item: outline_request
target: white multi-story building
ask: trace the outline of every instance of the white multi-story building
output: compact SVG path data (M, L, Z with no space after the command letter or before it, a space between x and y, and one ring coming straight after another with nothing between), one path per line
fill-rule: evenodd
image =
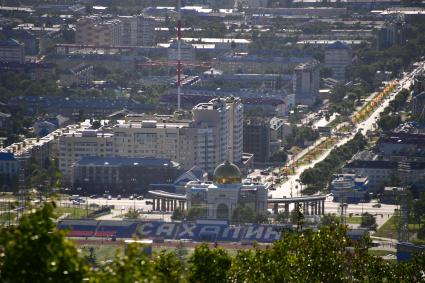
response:
M86 129L86 130L74 132L66 133L59 137L58 155L59 161L59 169L64 174L65 180L69 181L72 173L72 165L83 157L88 156L101 156L99 157L113 156L113 135L109 133L105 133L94 130L90 130Z
M215 159L217 160L215 166L226 159L239 164L241 162L243 146L243 106L239 98L215 98L209 102L196 105L193 109L193 114L195 123L209 127L215 128L219 137L219 141L216 145L215 153L216 153Z
M59 168L66 176L70 176L72 164L82 157L89 156L130 157L135 158L145 157L166 158L178 162L182 168L188 170L196 165L211 174L217 165L228 159L241 164L243 144L243 106L239 98L216 98L207 103L202 103L195 106L192 112L193 118L177 113L173 116L154 116L140 115L129 118L109 128L105 128L106 133L90 130L65 134L60 137L59 144Z
M332 70L332 77L340 81L344 81L345 79L346 70L347 66L351 65L352 61L352 52L351 47L339 41L325 47L325 66Z

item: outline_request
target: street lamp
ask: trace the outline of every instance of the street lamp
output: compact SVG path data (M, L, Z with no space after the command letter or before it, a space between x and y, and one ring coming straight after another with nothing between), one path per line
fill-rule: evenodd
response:
M85 185L84 187L86 196L86 218L88 218L88 184L89 180L90 179L86 178L82 181L84 181Z

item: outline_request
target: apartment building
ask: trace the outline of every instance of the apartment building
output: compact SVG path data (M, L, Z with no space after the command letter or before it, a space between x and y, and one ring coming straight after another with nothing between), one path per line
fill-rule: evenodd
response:
M155 43L155 28L156 26L154 18L141 15L136 15L132 16L119 16L118 18L121 23L122 27L122 35L121 44L125 46L153 46Z
M25 48L23 44L13 39L6 39L8 40L4 40L0 41L0 62L8 62L21 63L21 64L25 62Z
M214 129L218 136L219 141L215 144L214 155L215 165L207 169L203 168L208 172L213 171L215 166L227 159L232 162L236 163L240 163L242 158L243 144L243 106L240 99L232 97L233 98L215 98L207 103L200 103L193 108L193 112L194 122L200 127Z
M113 156L113 135L109 133L105 133L94 130L87 129L80 131L65 133L59 137L58 155L59 159L59 170L64 174L64 178L66 181L70 181L72 170L72 165L83 157L90 156L97 156L102 157L109 156Z
M122 28L121 21L114 19L106 19L95 16L80 19L76 25L76 35L75 40L77 44L91 45L100 46L116 46L121 44L122 34Z
M314 104L319 96L320 77L319 70L319 62L315 60L305 63L299 64L295 69L295 73L293 83L293 90L295 94L295 103L298 104L310 105Z
M196 165L211 174L217 165L228 159L238 163L242 162L243 136L243 106L239 98L216 98L207 103L198 104L193 109L192 116L181 113L176 113L172 116L162 115L135 115L109 128L105 128L105 132L101 133L93 130L86 130L81 132L65 134L59 138L59 156L60 164L59 169L69 178L73 164L85 156L123 157L132 158L163 158L178 162L185 171Z
M339 81L345 81L346 70L347 66L351 65L352 61L352 52L351 47L339 41L336 42L325 47L325 66L332 70L332 78L333 78Z

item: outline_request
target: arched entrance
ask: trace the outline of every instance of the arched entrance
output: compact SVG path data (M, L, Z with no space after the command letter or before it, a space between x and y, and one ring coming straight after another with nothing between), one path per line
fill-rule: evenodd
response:
M216 215L216 217L220 219L228 219L229 217L229 209L227 205L223 203L222 203L217 206Z

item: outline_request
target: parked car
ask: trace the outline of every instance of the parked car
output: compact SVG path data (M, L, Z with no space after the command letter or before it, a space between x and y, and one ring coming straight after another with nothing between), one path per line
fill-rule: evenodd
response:
M137 200L143 200L145 198L143 196L139 196L138 195Z
M381 206L381 204L379 203L377 203L372 206L372 207L376 208L380 208Z
M146 200L145 203L147 205L153 205L153 201Z
M130 195L129 200L133 200L134 199L134 195Z
M121 200L121 195L117 195L117 200Z

